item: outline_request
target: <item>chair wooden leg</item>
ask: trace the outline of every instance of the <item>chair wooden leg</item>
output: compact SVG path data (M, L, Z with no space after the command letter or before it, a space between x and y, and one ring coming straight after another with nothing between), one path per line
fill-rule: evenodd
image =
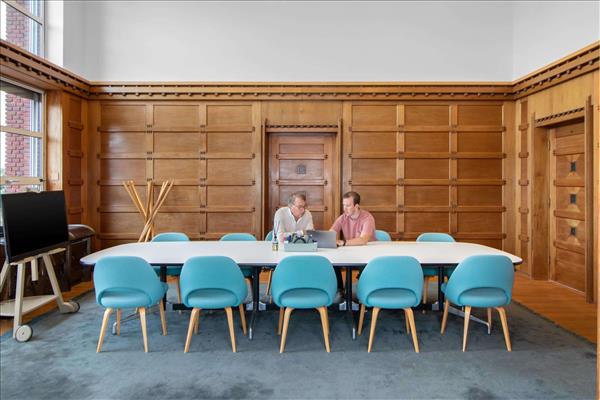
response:
M247 333L247 329L245 313L245 308L243 303L242 302L239 306L239 309L242 327L243 333L245 336Z
M161 322L162 332L165 337L167 334L167 329L165 313L164 307L164 303L162 299L161 299L159 303L159 311Z
M328 321L327 308L325 307L319 307L317 309L319 313L321 318L323 334L325 343L326 350L329 354L330 350L329 334L328 329Z
M184 349L184 353L188 353L193 333L194 330L197 325L199 313L199 309L197 308L193 308L191 313L190 318L186 340Z
M441 334L443 335L445 332L446 327L447 323L448 314L449 308L449 302L447 298L444 303L444 308L442 321L441 328Z
M487 308L487 314L488 330L488 334L492 333L491 332L492 324L492 308L488 307L490 308Z
M120 335L120 326L122 310L121 309L117 309L116 312L116 334L119 335Z
M284 307L280 307L279 313L278 330L278 335L280 335L282 334L282 330L284 315Z
M284 317L282 334L280 348L280 353L283 353L285 346L286 342L286 338L291 314L294 309L290 307L286 307L285 310Z
M235 353L236 352L236 348L235 333L234 328L233 315L231 307L227 307L226 306L225 311L227 315L227 319L228 323L231 342L232 347L232 351Z
M406 320L407 319L409 321L410 325L410 330L412 334L412 338L414 347L416 353L420 352L417 336L414 318L414 314L412 308L407 308L405 310L404 308Z
M507 322L506 311L503 307L498 307L496 308L500 316L503 329L504 336L507 349L510 353L512 350L512 348L510 339L509 330Z
M471 308L471 306L465 306L464 313L464 323L463 344L463 352L465 352L466 351L468 335L468 330L470 318Z
M411 331L408 317L406 316L406 312L405 315L405 319L406 331L407 335L410 334Z
M380 308L378 307L374 307L372 312L371 321L370 333L368 347L368 352L370 353L371 351L374 338L376 324L379 312L380 312Z
M268 296L270 295L271 283L273 269L269 269L268 274L268 279L266 289L266 295Z
M195 320L194 327L194 334L198 334L199 332L199 319L202 309L198 309L198 314Z
M145 307L141 307L139 308L140 320L142 331L144 346L144 352L148 352L147 328L146 321L146 309Z
M363 326L364 320L365 310L366 308L364 304L361 304L360 312L359 316L358 329L358 335L360 336L362 333Z
M103 342L106 329L107 326L109 321L110 315L113 309L108 307L105 311L102 322L100 334L97 347L97 352L98 354L101 350Z

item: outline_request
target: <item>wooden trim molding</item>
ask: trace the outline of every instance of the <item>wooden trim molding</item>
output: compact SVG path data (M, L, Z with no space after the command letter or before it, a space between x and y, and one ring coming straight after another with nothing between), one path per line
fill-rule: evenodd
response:
M512 95L510 85L492 83L488 84L466 83L448 84L442 83L304 83L197 83L93 83L90 87L90 100L103 100L132 98L142 100L156 99L167 100L197 99L234 101L238 100L351 100L358 101L387 100L394 101L403 100L408 101L421 100L503 100L510 99Z
M365 82L361 83L345 82L313 82L309 83L289 82L272 83L248 82L91 82L10 43L0 39L0 64L3 74L47 89L62 89L91 100L122 100L126 99L149 100L242 100L326 100L379 101L468 100L494 100L498 101L513 100L524 97L597 69L600 58L600 40L564 58L514 82Z
M569 110L559 113L546 116L535 120L535 127L541 127L559 124L565 122L574 120L585 117L584 107L578 108Z
M600 52L600 42L599 40L557 61L519 79L513 83L513 94L515 99L517 99L528 96L584 74L595 71L599 68Z
M0 65L2 72L2 76L7 76L44 89L48 89L52 90L61 89L81 97L88 98L90 83L83 78L42 58L4 40L0 40Z

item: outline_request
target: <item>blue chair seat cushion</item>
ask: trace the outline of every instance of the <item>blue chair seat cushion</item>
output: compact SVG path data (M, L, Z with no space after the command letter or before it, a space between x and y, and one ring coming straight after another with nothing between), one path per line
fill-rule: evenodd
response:
M169 276L179 276L181 273L182 266L167 266L167 270L166 275ZM155 269L156 274L160 276L160 267L158 266L153 266L154 271Z
M240 303L235 294L230 291L223 289L198 289L189 294L184 301L186 306L191 307L205 309L218 309L238 306Z
M503 290L498 288L474 288L461 293L458 299L448 299L453 303L462 306L480 307L484 308L491 307L500 307L508 304L509 300ZM447 282L442 285L442 291L445 293Z
M111 289L103 292L100 303L103 307L110 308L126 308L149 307L157 303L161 298L154 300L156 301L151 302L146 294L136 290L124 289ZM163 287L164 293L168 290L168 285L165 283L161 283Z
M282 294L279 299L279 306L297 308L301 309L314 308L325 306L329 306L331 303L329 297L325 291L319 289L305 288L297 288L295 289L291 289Z
M387 309L400 309L412 307L418 305L420 301L411 290L399 288L387 288L376 290L369 294L365 302L366 306L377 307Z

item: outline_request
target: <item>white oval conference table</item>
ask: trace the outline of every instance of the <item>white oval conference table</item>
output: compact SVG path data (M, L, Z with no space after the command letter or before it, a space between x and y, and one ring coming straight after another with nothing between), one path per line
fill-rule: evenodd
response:
M471 255L505 255L516 265L523 263L521 258L500 250L478 244L459 242L446 243L436 242L371 242L364 246L351 246L332 249L318 249L317 253L284 252L280 244L280 251L273 251L271 241L190 241L188 242L153 242L124 244L102 250L91 254L81 259L81 265L92 266L101 258L107 256L136 256L142 258L152 265L161 267L161 279L166 281L166 266L183 265L187 259L196 256L226 256L232 258L241 267L253 267L253 293L252 314L249 325L249 338L252 339L254 323L259 305L259 275L262 268L273 268L284 258L297 255L318 255L328 258L335 268L346 269L346 282L351 282L352 269L364 267L369 261L379 256L403 255L415 257L423 267L438 268L438 305L444 301L441 289L444 268L455 266ZM346 285L345 302L352 328L352 338L356 338L356 326L352 308L352 285ZM181 309L181 305L174 305L174 309Z

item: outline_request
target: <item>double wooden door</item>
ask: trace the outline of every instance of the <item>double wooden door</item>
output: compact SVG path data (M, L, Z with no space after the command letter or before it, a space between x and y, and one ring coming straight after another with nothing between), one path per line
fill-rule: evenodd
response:
M550 279L582 292L586 292L586 281L591 278L586 276L586 241L590 240L587 233L586 224L592 223L591 216L586 214L586 191L592 188L586 188L586 162L585 129L584 122L578 122L554 128L550 130L550 219Z
M269 194L267 220L265 225L267 231L272 229L274 214L279 207L286 206L289 196L295 192L304 193L307 199L307 206L313 217L315 229L329 229L334 220L334 186L333 182L337 182L334 167L335 134L284 134L274 133L269 135Z

